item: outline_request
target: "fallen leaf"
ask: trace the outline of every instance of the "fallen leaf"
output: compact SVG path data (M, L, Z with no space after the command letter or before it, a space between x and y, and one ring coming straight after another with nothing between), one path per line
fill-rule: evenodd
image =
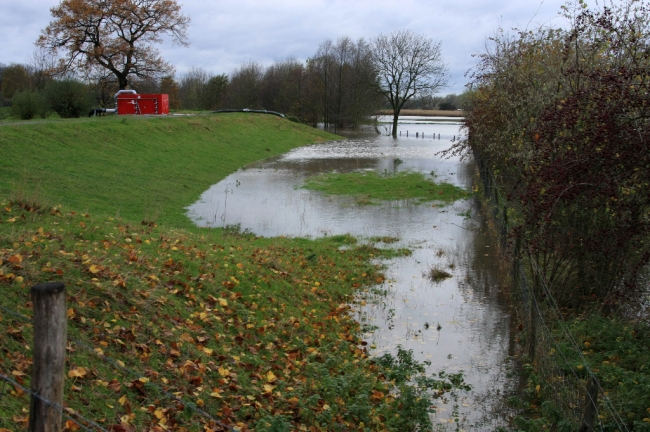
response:
M87 371L84 367L80 367L73 369L69 370L68 375L69 378L82 378L87 375Z

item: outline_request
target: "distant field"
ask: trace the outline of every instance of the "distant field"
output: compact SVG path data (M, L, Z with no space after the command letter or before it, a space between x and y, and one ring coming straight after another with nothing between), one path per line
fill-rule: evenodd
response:
M458 117L464 117L464 111L435 110L408 109L403 109L400 113L400 115L405 116L427 116ZM392 115L392 110L383 110L378 112L379 115Z

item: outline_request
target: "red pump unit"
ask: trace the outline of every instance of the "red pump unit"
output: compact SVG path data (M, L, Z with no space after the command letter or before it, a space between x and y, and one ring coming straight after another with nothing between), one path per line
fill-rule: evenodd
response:
M118 115L156 115L169 114L169 99L168 94L139 94L134 90L120 90L115 96L115 104Z

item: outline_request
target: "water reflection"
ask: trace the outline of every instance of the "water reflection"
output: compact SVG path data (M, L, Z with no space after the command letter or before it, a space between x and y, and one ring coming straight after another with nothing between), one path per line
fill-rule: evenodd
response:
M473 165L454 159L442 159L436 154L449 146L452 139L460 133L458 123L448 120L444 123L423 119L404 119L401 130L409 130L409 138L394 139L371 131L352 135L346 140L303 147L284 155L257 163L240 170L212 187L202 195L199 201L188 208L188 215L201 227L236 225L262 236L317 236L349 233L361 237L388 236L401 238L396 247L409 247L413 252L412 256L387 261L386 282L362 294L368 299L367 305L356 311L358 321L367 325L366 341L375 346L372 355L395 351L397 344L412 350L418 359L430 361L429 373L434 374L443 369L449 372L464 371L466 380L475 389L459 399L439 404L435 420L440 427L460 418L461 424L454 427L469 430L492 430L507 423L501 406L502 396L512 385L509 378L510 317L500 290L500 275L492 252L496 246L488 235L480 211L472 200L464 200L448 205L416 204L406 199L372 206L359 206L352 198L326 195L300 188L306 177L319 173L370 170L380 173L413 170L467 188L471 187ZM434 283L427 275L432 268L444 269L453 277ZM410 132L411 126L417 128L419 137L415 138Z

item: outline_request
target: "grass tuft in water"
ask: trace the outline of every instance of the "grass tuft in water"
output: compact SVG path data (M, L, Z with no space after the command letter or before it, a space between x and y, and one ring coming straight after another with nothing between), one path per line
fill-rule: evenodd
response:
M386 236L374 236L376 237L371 237L370 240L374 242L379 242L387 244L392 244L398 242L400 239L398 237Z
M433 282L439 282L441 281L452 277L452 274L451 274L443 269L438 267L433 267L426 273L426 277Z
M350 173L330 173L311 177L306 181L304 188L323 192L334 195L349 195L354 196L358 204L375 204L379 201L391 201L405 199L414 199L420 202L433 201L452 202L467 196L467 192L461 188L448 183L436 183L426 178L423 174L415 172L403 172L395 174L381 175L374 172L354 172Z

